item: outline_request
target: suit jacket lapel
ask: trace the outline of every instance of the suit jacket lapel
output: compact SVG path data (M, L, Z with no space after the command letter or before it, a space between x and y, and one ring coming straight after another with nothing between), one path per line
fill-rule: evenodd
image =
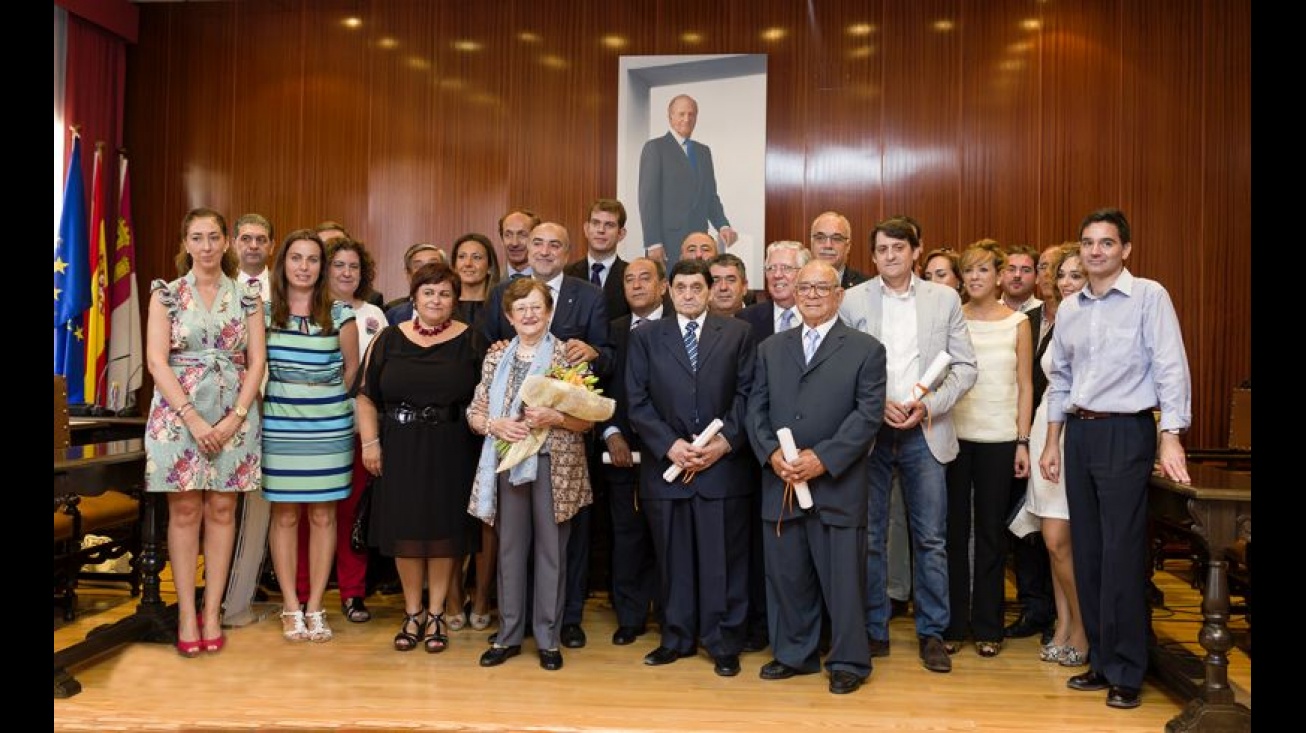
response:
M845 334L839 330L840 323L836 323L821 341L811 361L806 364L804 374L814 369L826 360L830 358L842 347ZM798 352L801 354L801 347Z
M699 337L698 348L698 366L701 371L710 357L711 353L720 342L720 333L722 326L718 318L709 314L706 318Z
M784 350L788 357L792 359L797 369L801 372L805 372L805 358L801 341L802 324L782 332L775 337L783 340Z
M657 320L650 326L639 326L643 328L656 326L662 329L662 340L663 347L668 353L672 354L685 371L692 375L694 371L689 361L688 354L681 331L678 324L678 318L673 315ZM702 348L700 340L699 364L702 365ZM654 353L653 358L658 358Z
M869 333L877 339L881 339L883 312L883 282L877 275L873 285L866 288L868 317L867 324Z

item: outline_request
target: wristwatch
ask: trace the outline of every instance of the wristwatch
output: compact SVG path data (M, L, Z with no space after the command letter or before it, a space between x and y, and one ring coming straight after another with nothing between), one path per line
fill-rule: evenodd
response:
M248 409L238 404L234 407L233 411L237 416L243 420L247 417L248 413Z
M1179 428L1173 428L1171 429L1165 429L1160 432L1171 434L1178 436L1183 435L1185 431Z

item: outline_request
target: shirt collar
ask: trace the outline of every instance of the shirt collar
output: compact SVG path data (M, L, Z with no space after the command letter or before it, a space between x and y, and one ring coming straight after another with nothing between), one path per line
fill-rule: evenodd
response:
M818 325L813 329L804 323L802 325L802 337L806 339L806 335L809 330L814 330L819 334L820 340L824 340L838 318L837 312L832 318Z
M613 262L615 261L617 256L615 251L604 259L595 258L592 253L587 257L590 268L592 271L592 266L596 263L603 264L606 269L611 270Z
M1086 283L1078 295L1081 300L1099 300L1105 298L1112 290L1116 290L1127 296L1131 296L1135 281L1134 277L1127 268L1123 268L1109 289L1099 297L1092 294L1089 284Z
M698 324L698 329L701 334L708 311L706 310L696 318L690 319L677 312L677 319L678 325L682 333L685 331L686 325L691 319Z
M632 323L636 321L648 321L661 319L663 315L664 306L660 304L646 316L640 316L632 312Z
M684 143L686 139L693 139L691 138L686 138L682 137L677 133L673 130L669 130L670 133L676 141L683 149Z
M555 297L555 309L557 304L556 301L557 297L560 293L561 286L565 277L563 272L559 271L553 278L547 281L543 281L551 290Z
M886 286L882 278L879 278L879 285L882 291L882 296L888 298L896 298L902 300L912 297L916 294L918 279L914 272L910 277L909 283L905 293L900 294L889 290Z

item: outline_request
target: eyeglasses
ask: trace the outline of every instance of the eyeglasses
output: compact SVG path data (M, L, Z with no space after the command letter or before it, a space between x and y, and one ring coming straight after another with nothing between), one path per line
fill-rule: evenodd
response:
M815 294L820 297L827 297L839 286L831 283L798 283L795 288L797 293L804 296Z
M841 234L828 235L823 233L816 233L811 235L811 240L819 245L828 242L841 245L848 242L849 238Z
M799 267L793 265L776 263L774 264L765 265L764 269L767 274L790 274L800 269Z
M541 313L545 310L545 306L542 304L514 304L511 309L512 313L519 316L529 314L527 313L536 314Z

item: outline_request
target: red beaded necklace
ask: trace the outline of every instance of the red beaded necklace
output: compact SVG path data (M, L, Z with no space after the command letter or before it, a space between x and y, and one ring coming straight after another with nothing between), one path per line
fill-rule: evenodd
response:
M418 315L414 314L413 323L413 327L416 333L424 337L433 337L438 335L449 328L453 324L453 319L449 319L438 325L433 327L425 327L422 321Z

